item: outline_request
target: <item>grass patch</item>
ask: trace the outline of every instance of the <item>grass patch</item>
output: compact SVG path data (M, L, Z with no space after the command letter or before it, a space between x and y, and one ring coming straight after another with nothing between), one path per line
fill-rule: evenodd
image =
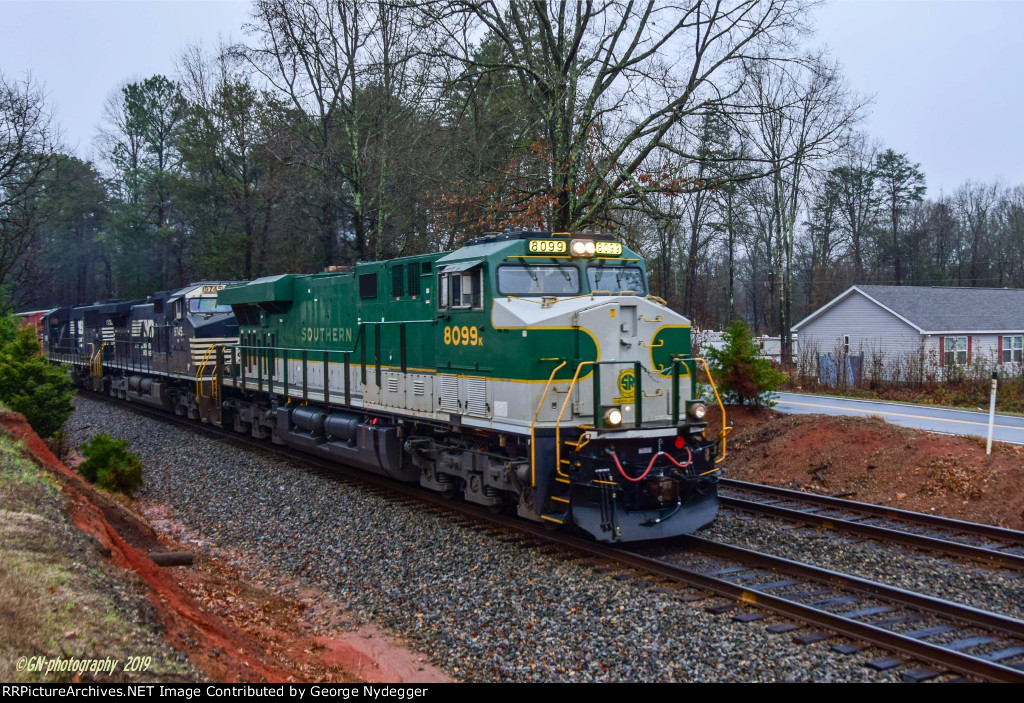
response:
M65 500L57 479L22 455L20 445L0 434L0 620L0 680L15 682L68 682L75 674L71 672L32 672L16 670L20 657L31 657L126 660L128 656L152 656L153 665L148 672L127 674L119 670L111 676L82 673L82 681L162 681L202 679L190 664L179 661L177 652L163 642L149 601L139 592L134 577L104 562L92 538L74 528L62 507Z

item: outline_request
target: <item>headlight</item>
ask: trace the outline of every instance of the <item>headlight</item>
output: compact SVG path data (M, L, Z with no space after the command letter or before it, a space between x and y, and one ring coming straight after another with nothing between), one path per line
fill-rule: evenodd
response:
M687 413L691 420L702 421L706 415L707 409L704 403L698 402L690 405L687 410Z
M570 250L573 256L582 257L593 257L596 252L596 245L593 240L581 239L576 239L571 242Z
M616 407L612 407L605 410L603 417L606 426L617 426L621 424L623 418L621 410Z

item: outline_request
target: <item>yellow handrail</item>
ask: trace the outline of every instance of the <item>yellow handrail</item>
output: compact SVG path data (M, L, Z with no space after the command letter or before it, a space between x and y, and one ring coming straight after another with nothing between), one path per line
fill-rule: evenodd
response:
M90 373L98 377L102 376L102 354L106 344L104 341L95 353L90 356ZM90 346L94 347L96 346L90 342Z
M566 365L568 361L562 360L560 364L553 370L549 378L535 412L532 420L530 429L531 449L531 486L536 487L535 454L535 426L541 409L551 386L558 371ZM547 358L539 361L557 361L558 359Z
M215 351L217 345L215 344L208 346L197 367L196 376L196 387L197 397L204 398L217 399L216 379L211 381L211 392L210 396L206 396L203 392L201 378L208 366L210 357Z
M731 432L732 428L726 425L726 412L716 387L711 373L705 358L697 358L693 359L703 364L711 386L722 415L722 428L719 434L722 446L722 451L720 457L716 460L716 464L720 463L725 459L727 451L726 438Z
M575 372L556 422L556 472L563 477L568 478L568 475L562 472L560 455L561 451L560 430L562 418L566 408L572 399L572 392L579 378L580 372L584 366L595 365L596 361L584 361L579 364Z

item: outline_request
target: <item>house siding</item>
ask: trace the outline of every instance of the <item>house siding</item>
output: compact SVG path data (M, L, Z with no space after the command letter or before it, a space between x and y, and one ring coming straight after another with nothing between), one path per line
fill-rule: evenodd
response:
M999 358L1000 344L1001 338L1005 336L1024 336L1024 333L990 334L971 334L963 333L955 334L951 333L946 335L930 335L925 338L925 347L928 353L934 353L935 358L939 359L940 338L961 337L970 337L971 356L970 362L990 367L997 364L1000 370L1016 372L1020 370L1021 364L1012 362L1003 364Z
M844 347L844 337L849 336L850 353L855 355L863 352L865 374L871 376L872 360L882 360L883 366L905 359L918 359L922 349L923 338L919 331L869 299L858 291L853 291L848 296L814 319L799 327L798 331L801 357L806 357L806 363L812 363L814 354L841 353ZM936 355L934 359L938 360L936 339Z
M969 340L969 363L972 374L997 370L1003 374L1017 376L1024 375L1024 362L1001 362L1001 338L1008 336L1024 336L1022 332L1001 331L997 332L976 332L922 333L915 327L870 298L871 289L868 285L868 290L850 289L829 307L814 314L796 327L799 341L798 358L802 373L816 373L818 354L842 354L844 350L844 337L849 336L849 354L864 354L863 373L865 378L888 378L895 381L910 382L929 380L942 380L945 375L943 351L950 349L949 338L966 336ZM992 329L993 316L960 315L951 315L949 322L954 319ZM905 297L920 314L928 299L925 292ZM1006 324L1009 313L995 316L995 322ZM925 324L908 312L906 316L921 325ZM934 324L938 318L933 310L930 314ZM892 299L892 290L882 290ZM901 292L917 290L906 287ZM1002 295L1007 291L993 291Z

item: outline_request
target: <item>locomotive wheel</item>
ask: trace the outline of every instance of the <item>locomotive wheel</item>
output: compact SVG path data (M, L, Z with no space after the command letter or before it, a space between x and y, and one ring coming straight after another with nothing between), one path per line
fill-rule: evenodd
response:
M450 484L452 488L440 492L440 494L444 499L449 500L453 499L462 492L463 488L462 481L453 476L446 476L451 482Z

